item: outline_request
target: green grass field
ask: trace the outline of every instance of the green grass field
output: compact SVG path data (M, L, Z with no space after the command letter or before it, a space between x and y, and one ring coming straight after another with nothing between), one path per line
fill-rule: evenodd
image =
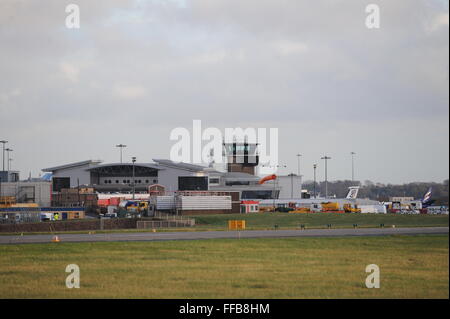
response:
M199 216L192 216L196 219L197 228L220 229L225 229L228 225L228 220L238 219L242 220L246 220L246 225L248 229L267 229L274 228L276 224L280 228L298 228L302 224L310 228L326 228L326 224L331 224L336 228L346 228L353 227L353 224L358 224L358 227L379 227L381 223L388 227L395 225L398 227L437 226L449 226L449 215L411 215L389 214L358 214L354 213L350 214L332 213L258 213L256 214L209 215Z
M399 236L377 237L253 239L112 243L74 243L7 245L0 246L0 298L449 298L448 236L428 235L424 236ZM365 267L369 264L378 264L381 274L381 289L369 289L365 287ZM69 289L65 287L66 266L73 263L79 265L81 272L81 289Z

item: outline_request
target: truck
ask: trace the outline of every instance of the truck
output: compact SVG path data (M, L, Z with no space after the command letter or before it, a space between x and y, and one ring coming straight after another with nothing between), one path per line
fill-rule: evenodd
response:
M340 211L340 208L339 203L335 202L324 202L322 203L321 204L322 208L322 212L336 212Z
M353 205L350 203L345 203L343 206L344 211L347 213L361 213L361 209L355 204Z

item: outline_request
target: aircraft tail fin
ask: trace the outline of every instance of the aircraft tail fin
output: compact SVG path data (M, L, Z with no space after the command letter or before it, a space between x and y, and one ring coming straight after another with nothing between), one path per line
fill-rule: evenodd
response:
M422 205L425 207L430 205L434 202L431 198L432 194L432 189L431 186L425 194L422 200Z
M346 199L356 199L359 191L359 186L351 186L353 187L349 187L349 191L347 195Z

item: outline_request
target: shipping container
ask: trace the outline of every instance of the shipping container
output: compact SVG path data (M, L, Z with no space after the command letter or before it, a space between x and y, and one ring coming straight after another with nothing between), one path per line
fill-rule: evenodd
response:
M176 208L175 201L175 197L173 196L156 196L155 198L154 196L154 201L153 203L156 208L156 210L173 210Z
M41 208L40 209L41 215L41 219L44 220L50 220L54 221L59 220L82 219L85 218L85 213L84 208L80 207L65 208L55 207L43 207Z
M231 210L232 208L231 196L176 196L176 208L179 210Z
M99 199L97 202L98 206L102 207L106 207L110 205L110 200L108 199Z

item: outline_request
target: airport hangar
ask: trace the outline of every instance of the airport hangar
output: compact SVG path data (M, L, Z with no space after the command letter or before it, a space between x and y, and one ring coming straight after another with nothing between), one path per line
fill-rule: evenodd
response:
M198 191L239 192L241 199L266 199L279 198L281 186L273 183L259 184L260 177L234 168L226 172L219 171L214 168L162 159L153 159L153 163L119 163L103 164L98 160L89 160L42 169L43 171L52 173L53 192L57 193L66 188L91 187L98 193L131 193L133 189L133 170L134 168L135 192L148 194L149 186L157 184L165 187L166 192L185 191Z

